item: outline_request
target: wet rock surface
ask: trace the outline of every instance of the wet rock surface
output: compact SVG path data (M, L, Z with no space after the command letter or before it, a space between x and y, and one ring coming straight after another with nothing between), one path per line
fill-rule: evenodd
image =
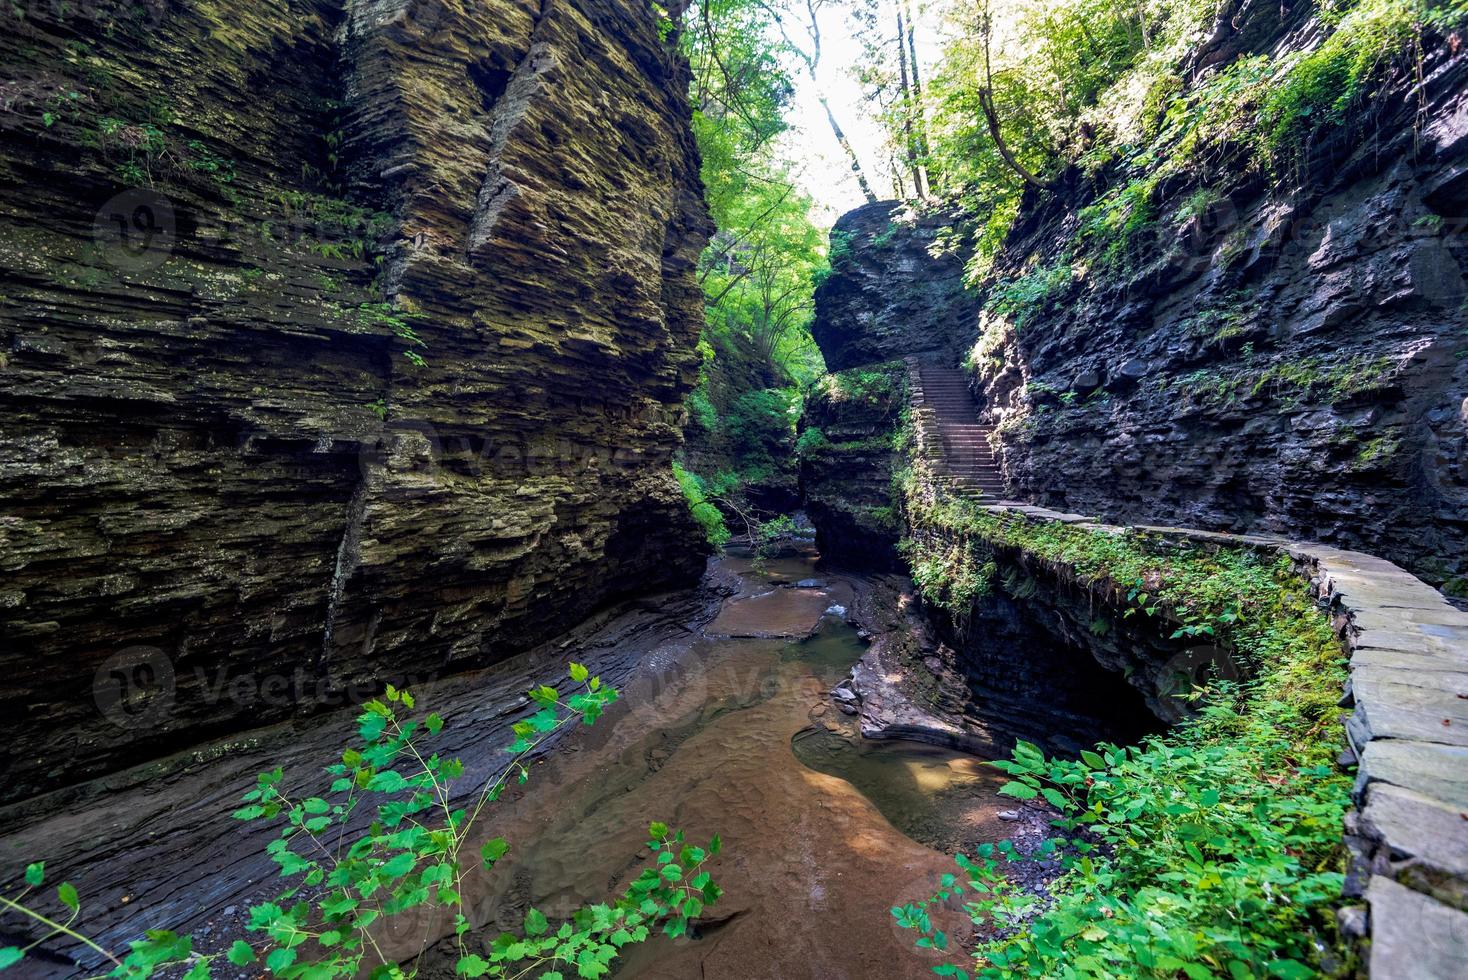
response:
M904 567L896 548L901 532L893 478L899 464L896 443L905 396L906 366L900 361L889 361L816 388L808 395L801 424L803 431L819 430L822 439L802 455L800 471L805 510L816 530L816 541L824 562L854 570L895 571Z
M244 935L250 905L273 899L280 890L279 870L264 848L279 832L272 824L239 822L230 816L259 774L279 766L285 771L284 792L299 797L324 790L322 770L354 739L358 709L348 709L259 730L0 809L0 851L9 856L7 868L18 873L29 860L45 860L48 876L76 882L87 908L87 934L108 949L124 948L147 928L166 928L197 936L196 949L219 952ZM515 740L509 726L531 712L524 690L541 683L558 683L570 661L582 662L612 684L645 697L682 676L672 667L730 592L722 576L712 575L705 590L648 598L607 612L539 648L488 669L413 687L419 706L443 715L442 752L463 759L466 773L457 785L465 803L477 794L484 779L504 766L503 748ZM50 965L39 975L59 978L92 975L100 965L87 951L49 942ZM412 955L405 935L390 938L400 956ZM15 880L5 882L7 895L20 888ZM505 799L517 799L524 791L513 787ZM558 753L562 742L552 742L546 749Z
M696 367L703 301L692 271L708 232L686 99L687 67L661 39L652 8L629 0L483 3L479 0L264 0L250 3L149 5L147 16L123 17L115 4L29 4L0 34L0 533L0 668L6 672L0 789L13 800L232 732L316 710L357 688L481 667L530 647L619 597L695 582L705 557L669 467ZM146 710L166 696L156 725L112 724L103 704Z

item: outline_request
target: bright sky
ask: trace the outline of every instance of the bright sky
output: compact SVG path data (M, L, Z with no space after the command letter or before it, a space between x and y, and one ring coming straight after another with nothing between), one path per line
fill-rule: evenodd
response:
M822 11L821 24L823 38L820 83L839 122L857 152L875 194L882 200L894 195L883 137L876 123L865 114L859 86L850 68L862 60L861 44L853 37L844 7ZM816 217L823 224L832 223L841 214L865 202L846 157L835 140L808 75L801 70L791 120L794 131L786 135L788 157L796 163L803 188L812 195L823 213ZM927 80L939 55L941 15L946 3L929 0L912 0L917 26L918 55Z

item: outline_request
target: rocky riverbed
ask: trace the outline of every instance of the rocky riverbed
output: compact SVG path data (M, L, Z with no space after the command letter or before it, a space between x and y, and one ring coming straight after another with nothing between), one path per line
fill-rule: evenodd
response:
M1024 847L1044 837L1046 816L997 795L999 775L963 751L913 742L870 743L830 694L876 640L905 620L888 607L902 596L892 580L818 571L814 550L805 544L763 563L736 555L712 561L700 590L655 597L617 608L533 652L493 669L419 686L418 702L444 714L447 750L465 759L467 794L499 759L509 723L527 713L523 689L561 674L567 661L582 662L623 690L623 697L594 728L577 728L535 763L529 783L507 792L484 834L508 838L514 848L492 873L471 878L464 892L478 941L487 942L534 906L554 919L614 894L649 861L644 829L654 819L682 828L695 840L722 835L725 851L708 867L727 892L686 939L655 939L621 960L618 977L749 977L749 963L761 962L761 977L924 977L930 966L891 920L889 907L925 897L953 866L951 854L987 840L1014 839ZM344 709L313 720L266 729L7 809L1 841L9 868L45 858L50 873L76 882L83 896L87 930L105 945L119 947L148 927L191 932L203 950L222 949L244 933L248 906L275 895L277 879L263 848L270 835L228 817L258 772L280 764L293 788L310 788L347 739L356 710ZM408 958L450 924L419 919L378 939L391 956ZM450 976L457 951L442 943L423 958L430 976ZM91 963L69 961L75 950L56 949L44 975L75 976ZM961 913L946 911L945 927L957 938L970 929Z

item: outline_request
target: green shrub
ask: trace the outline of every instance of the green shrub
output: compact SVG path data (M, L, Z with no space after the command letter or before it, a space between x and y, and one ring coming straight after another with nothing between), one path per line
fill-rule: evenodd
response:
M721 511L710 499L711 493L704 481L675 462L673 466L674 475L684 495L694 519L702 529L708 542L716 549L721 549L730 541L731 535Z
M718 416L717 411L711 402L705 389L701 387L693 390L690 394L688 400L688 406L691 417L707 432L711 434L717 432L718 426Z
M796 452L798 456L804 459L820 453L829 448L831 444L823 432L818 428L813 426L802 431L796 443Z
M793 440L799 397L798 392L788 387L745 391L735 399L723 421L723 429L734 457L754 465L768 465L775 459L785 455Z
M854 368L826 375L821 381L821 391L833 403L856 402L877 406L890 402L901 395L905 390L906 364L901 361L890 361L875 366Z
M233 817L280 827L280 833L266 848L285 880L280 896L249 908L248 935L220 954L194 951L192 937L151 929L125 955L115 954L74 930L82 906L75 886L64 881L57 890L57 902L68 911L64 920L38 912L28 893L44 884L44 863L27 866L24 891L15 897L0 897L0 908L46 930L42 938L28 946L0 948L0 969L20 963L34 946L58 935L82 944L113 966L105 976L141 980L161 970L193 980L248 970L289 980L371 977L382 980L416 975L415 968L382 963L373 928L403 914L438 916L455 923L456 975L469 978L562 977L564 969L582 977L604 976L624 946L647 939L655 927L675 939L721 893L702 864L721 849L717 836L704 849L685 844L683 834L654 822L647 845L658 858L611 903L584 907L556 929L541 911L530 908L518 933L505 933L472 952L468 939L472 927L463 913L462 885L470 872L492 868L511 848L502 837L486 841L474 857L468 851L481 812L499 799L509 780L528 781L528 756L555 733L576 723L593 724L619 695L579 664L571 664L572 694L543 685L528 692L536 713L515 724L509 763L486 781L467 806L453 788L465 765L433 751L445 721L438 714L416 715L413 695L388 687L384 699L368 702L358 720L358 738L326 772L333 780L321 796L287 797L281 768L261 775ZM375 816L363 831L351 828L363 810Z
M756 556L767 559L775 554L781 542L795 533L796 527L793 517L789 515L779 515L769 520L760 523L754 533Z
M944 554L947 568L982 561L996 549L1018 549L1035 561L1061 567L1132 615L1168 615L1178 624L1173 636L1208 636L1235 649L1253 676L1244 686L1215 685L1200 713L1168 734L1128 748L1104 744L1074 760L1048 759L1034 746L1021 742L1010 760L996 764L1014 778L1001 791L1021 801L1041 797L1059 812L1056 836L1025 857L1009 843L983 846L928 900L892 909L898 924L919 931L921 947L947 949L948 939L931 920L933 906L958 901L981 930L971 964L935 967L942 976L1131 978L1314 977L1333 929L1330 908L1340 898L1342 855L1340 820L1349 800L1349 780L1332 765L1339 739L1336 702L1344 679L1343 657L1325 616L1312 605L1288 558L1272 560L1247 551L1158 545L1140 534L1115 534L987 512L966 501L932 503L909 485L909 522L933 541L918 558ZM1057 858L1063 871L1042 902L1013 884L1007 874L1014 862ZM915 562L914 577L930 573Z
M1256 133L1265 154L1276 161L1299 154L1313 137L1324 128L1347 123L1350 114L1364 99L1370 82L1377 78L1381 66L1406 47L1414 35L1424 8L1420 0L1359 0L1337 19L1332 33L1315 49L1287 63L1265 92Z
M1010 319L1015 329L1019 330L1034 317L1044 312L1068 290L1072 282L1073 270L1069 260L1063 259L1050 266L1037 266L1019 277L1001 281L993 287L987 306L990 311Z

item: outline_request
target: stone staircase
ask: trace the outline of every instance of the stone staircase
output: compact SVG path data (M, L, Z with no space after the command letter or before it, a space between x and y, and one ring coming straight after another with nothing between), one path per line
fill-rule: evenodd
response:
M909 360L909 370L912 404L923 450L933 463L937 481L947 490L958 495L997 501L1007 498L1007 489L990 440L994 427L978 422L978 408L969 391L967 376L959 369Z

